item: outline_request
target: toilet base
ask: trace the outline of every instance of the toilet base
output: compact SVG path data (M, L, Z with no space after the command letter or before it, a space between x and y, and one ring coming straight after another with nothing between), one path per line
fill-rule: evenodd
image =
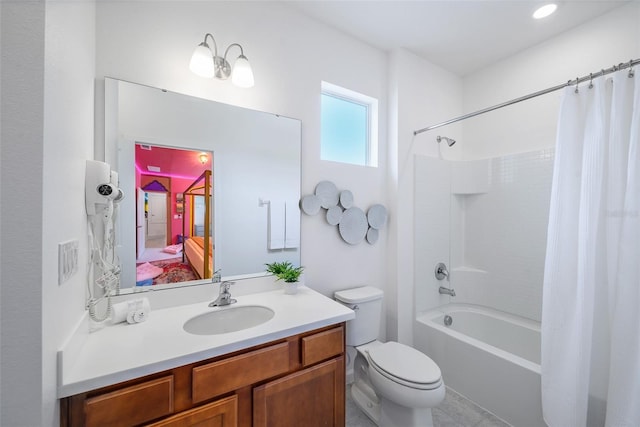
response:
M408 408L397 404L387 399L378 397L373 389L366 381L359 380L353 383L350 390L352 399L357 407L378 426L383 427L433 427L433 422L431 408Z
M431 408L412 408L410 409L395 403L387 399L383 399L380 408L380 417L378 425L382 427L433 427L433 421Z
M357 407L371 419L376 425L380 425L380 404L379 400L371 388L366 385L361 383L357 385L354 383L351 387L350 391L352 399Z

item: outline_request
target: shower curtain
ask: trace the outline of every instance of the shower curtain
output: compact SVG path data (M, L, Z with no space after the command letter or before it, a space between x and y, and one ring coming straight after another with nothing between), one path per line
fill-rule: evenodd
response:
M542 398L544 419L550 427L598 425L615 426L640 426L640 150L640 75L634 77L627 70L614 73L613 78L596 77L593 83L565 89L559 114L543 291L542 326Z

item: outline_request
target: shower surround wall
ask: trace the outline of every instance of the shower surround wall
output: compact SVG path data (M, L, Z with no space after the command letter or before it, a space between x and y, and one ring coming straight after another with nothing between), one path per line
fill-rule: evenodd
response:
M419 313L448 302L479 304L540 322L545 248L554 153L551 148L536 151L484 160L465 162L452 162L421 156L416 158L415 182L416 187L415 218L416 237L415 241L416 261L415 273L420 279L416 284L416 312ZM446 262L451 272L450 283L436 281L432 270L438 261ZM449 286L456 290L456 298L438 294L437 290L440 285Z

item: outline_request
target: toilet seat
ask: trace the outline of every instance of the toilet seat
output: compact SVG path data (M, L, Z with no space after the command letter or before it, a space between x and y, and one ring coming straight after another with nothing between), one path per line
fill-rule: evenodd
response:
M395 342L388 342L371 348L366 351L370 365L373 368L384 377L394 382L410 388L422 390L434 390L442 385L441 372L437 364L426 355L411 347Z

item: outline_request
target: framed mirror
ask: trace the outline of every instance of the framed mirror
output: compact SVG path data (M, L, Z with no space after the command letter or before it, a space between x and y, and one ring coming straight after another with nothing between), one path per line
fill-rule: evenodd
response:
M285 260L300 265L300 184L301 124L299 120L237 107L137 84L106 78L105 83L105 161L119 173L120 187L126 195L119 207L117 230L118 252L122 264L121 292L142 290L148 286L158 289L211 281L215 271L220 270L222 280L264 276L265 263ZM188 247L199 238L203 239L200 265L190 256ZM182 278L174 282L156 278L163 275ZM171 268L179 269L172 275Z

